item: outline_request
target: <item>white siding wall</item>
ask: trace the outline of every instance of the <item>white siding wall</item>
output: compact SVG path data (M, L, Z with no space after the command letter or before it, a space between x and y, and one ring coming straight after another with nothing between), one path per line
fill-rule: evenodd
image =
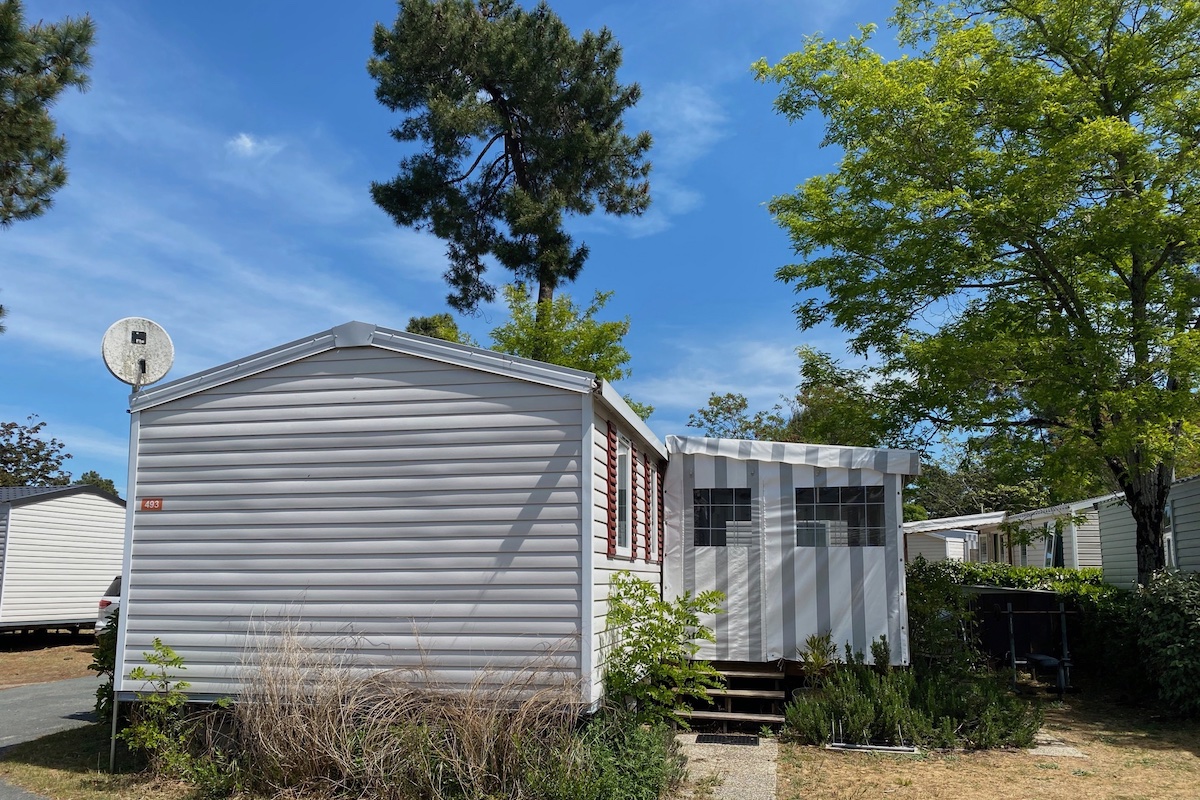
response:
M948 560L949 552L946 540L920 533L907 534L907 543L908 547L907 556L909 562L915 561L918 556L922 556L926 561L933 562ZM961 549L957 560L961 560Z
M158 635L184 658L193 693L236 692L244 656L274 639L255 633L293 627L310 645L367 668L427 668L426 677L450 683L469 682L485 669L502 673L535 664L577 678L582 614L582 394L366 347L330 351L140 412L136 497L163 497L162 512L137 512L125 601L124 676ZM138 689L126 677L118 689Z
M0 624L31 622L94 622L98 602L110 582L121 570L124 535L125 509L119 503L85 492L19 505L10 509L10 520L4 562L4 579L0 601Z
M1097 567L1102 567L1099 513L1094 509L1086 512L1087 521L1070 526L1074 528L1078 562L1074 564L1067 564L1078 568ZM1069 544L1064 541L1064 552L1069 562Z
M659 456L651 450L620 420L597 408L593 421L592 485L593 489L592 538L594 571L593 633L594 673L592 700L598 699L602 688L601 681L604 648L610 639L606 623L609 582L614 573L626 570L654 583L661 588L662 569L659 559L657 524L657 486L662 477L659 473ZM651 463L651 535L652 555L648 564L644 547L643 521L634 526L638 544L636 560L631 560L628 553L610 558L608 554L607 433L610 419L621 435L626 437L637 447L639 468L634 471L634 486L639 498L638 509L643 509L644 486L643 459L649 456Z
M1177 483L1172 487L1171 495L1178 567L1184 571L1200 571L1200 479Z
M1101 506L1098 517L1099 521L1102 552L1103 581L1125 588L1133 588L1137 582L1136 526L1128 507L1122 503L1109 503Z

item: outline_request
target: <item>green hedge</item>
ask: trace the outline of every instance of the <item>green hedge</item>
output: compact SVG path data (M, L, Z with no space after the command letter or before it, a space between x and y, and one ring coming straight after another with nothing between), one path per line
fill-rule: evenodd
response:
M1103 583L1101 570L1097 568L1074 569L1070 568L1015 566L998 563L982 563L947 561L929 562L920 557L906 567L909 575L917 575L923 578L938 576L955 585L988 585L1009 588L1050 590L1072 596L1103 594L1109 587Z

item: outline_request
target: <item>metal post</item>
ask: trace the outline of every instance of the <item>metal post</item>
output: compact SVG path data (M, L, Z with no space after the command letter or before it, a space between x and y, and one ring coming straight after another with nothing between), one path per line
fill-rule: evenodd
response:
M109 770L110 774L115 773L115 764L116 750L117 732L119 713L119 702L114 695L112 706L112 716L110 736Z
M1006 615L1008 619L1008 624L1010 644L1010 657L1013 675L1013 689L1016 689L1018 680L1017 663L1015 651L1015 637L1013 621L1013 613L1012 602L1006 603Z

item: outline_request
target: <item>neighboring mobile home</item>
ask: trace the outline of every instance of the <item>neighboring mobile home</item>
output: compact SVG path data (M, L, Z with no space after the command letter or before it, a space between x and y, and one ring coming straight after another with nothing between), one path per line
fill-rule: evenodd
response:
M1172 487L1170 498L1172 533L1171 541L1174 547L1168 547L1168 553L1174 557L1174 563L1181 571L1200 572L1200 476L1193 476L1176 482Z
M910 562L921 556L928 561L954 560L961 561L989 561L988 555L1003 545L1001 527L1007 512L999 511L907 522L902 527L905 539L905 560Z
M0 629L92 626L95 622L100 598L113 578L121 572L125 522L125 502L93 486L60 487L0 487Z
M502 676L539 662L548 674L582 682L584 700L596 701L601 689L591 678L599 658L610 574L626 568L658 582L661 569L661 477L667 450L609 385L588 373L354 322L183 379L143 390L131 398L131 495L116 688L122 700L145 687L128 677L158 636L184 658L191 695L202 698L237 693L258 647L283 630L295 630L304 644L368 669L422 668L426 676L449 685L466 685L487 669Z
M714 628L717 643L703 645L698 655L713 660L762 663L796 658L809 635L830 633L840 653L844 643L870 658L870 643L885 634L890 644L892 664L908 664L907 612L901 538L901 489L906 477L919 474L918 455L910 451L668 436L667 446L670 456L666 482L666 557L663 576L665 598L717 588L726 595L725 612L705 621Z
M1164 553L1167 568L1185 571L1200 571L1200 476L1194 476L1174 482L1169 493L1164 524ZM1133 588L1137 581L1136 524L1126 503L1121 495L1115 495L1099 507L1099 521L1104 577L1104 581L1124 588Z
M1102 567L1100 524L1098 508L1119 498L1120 494L1112 494L1008 516L1005 521L1033 534L1033 541L1024 547L1022 565L1079 568Z

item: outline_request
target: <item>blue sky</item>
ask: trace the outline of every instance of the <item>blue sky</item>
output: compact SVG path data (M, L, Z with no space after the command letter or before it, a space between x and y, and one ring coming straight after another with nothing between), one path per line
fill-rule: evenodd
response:
M402 329L411 316L445 312L444 247L433 237L397 227L369 200L368 183L392 178L403 152L387 133L400 120L377 103L366 67L374 23L393 23L394 2L26 2L26 21L91 14L98 28L89 92L67 94L54 109L61 131L68 137L70 181L46 216L0 231L0 301L9 311L0 350L0 421L38 414L75 457L66 466L75 476L93 468L125 487L128 441L127 388L109 375L100 357L100 338L111 323L125 316L146 316L166 327L177 350L170 380L355 319ZM834 166L838 153L820 147L821 119L790 123L772 109L776 88L754 82L749 65L761 56L773 61L799 48L805 34L845 39L862 22L884 25L892 7L874 0L651 3L558 1L551 5L575 32L607 25L624 47L623 81L640 83L644 97L626 123L654 134L651 211L639 219L590 218L573 224L592 252L580 280L566 290L583 302L597 289L616 290L606 314L631 317L632 376L617 388L657 407L650 424L657 434L686 433L686 418L714 392L742 391L756 407L769 407L796 384L795 347L804 343L841 353L845 336L834 330L799 332L790 309L796 297L772 275L793 258L786 236L765 210L767 200ZM490 307L461 324L482 343L505 318L503 307ZM892 35L882 30L876 44L887 47Z

